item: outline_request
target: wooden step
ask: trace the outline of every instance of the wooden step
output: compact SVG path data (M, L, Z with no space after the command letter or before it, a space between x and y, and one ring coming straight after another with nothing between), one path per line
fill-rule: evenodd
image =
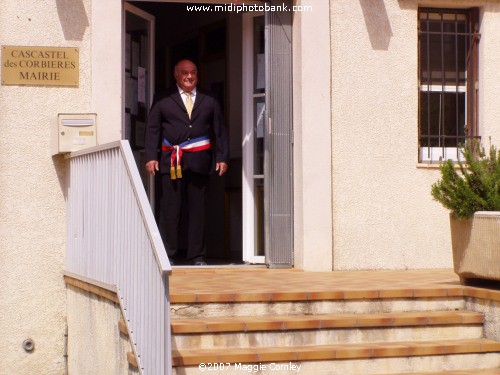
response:
M271 331L303 330L333 328L393 327L412 326L482 324L484 320L483 314L461 310L459 311L434 311L364 314L333 314L311 315L281 316L242 316L227 318L218 317L193 319L172 319L171 326L173 334L184 334L230 332Z
M473 339L469 340L449 340L409 342L368 343L362 344L343 344L311 346L276 347L254 348L227 348L223 350L198 349L194 350L172 350L173 366L197 366L202 363L263 363L270 362L307 361L374 358L428 356L473 353L487 353L500 352L500 342L483 339Z

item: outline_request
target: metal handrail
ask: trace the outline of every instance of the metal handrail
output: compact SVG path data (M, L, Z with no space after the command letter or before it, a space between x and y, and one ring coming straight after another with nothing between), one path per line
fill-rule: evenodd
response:
M141 374L172 374L169 289L168 277L171 273L171 268L128 141L118 141L69 154L69 165L67 207L67 247L66 268L68 272L97 282L116 286L121 307Z

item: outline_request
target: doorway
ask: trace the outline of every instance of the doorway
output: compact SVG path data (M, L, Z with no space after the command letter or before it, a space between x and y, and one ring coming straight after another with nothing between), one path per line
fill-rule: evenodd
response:
M212 265L237 264L269 264L271 250L269 225L270 217L267 212L270 203L266 193L266 181L270 168L265 159L269 159L269 141L266 84L269 78L266 67L266 17L263 13L209 12L188 12L186 3L131 1L124 3L125 101L124 137L130 141L147 192L157 218L161 191L158 181L145 173L142 152L145 124L154 93L175 84L173 73L176 62L184 58L191 59L197 64L199 73L199 86L207 89L217 96L223 110L230 144L230 168L224 177L212 176L209 192L207 231L208 263ZM292 258L292 247L288 246L288 259ZM149 64L149 69L140 69L144 64ZM291 268L292 262L287 260L286 266ZM283 243L277 235L277 241ZM278 213L277 218L284 216Z

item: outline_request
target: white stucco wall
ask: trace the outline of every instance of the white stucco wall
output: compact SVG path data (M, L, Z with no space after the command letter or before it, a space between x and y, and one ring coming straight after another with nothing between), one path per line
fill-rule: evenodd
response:
M489 137L491 137L491 143L500 148L500 107L498 104L498 94L500 91L500 75L498 67L500 66L500 35L499 29L500 21L500 4L497 2L491 2L482 7L481 18L481 36L479 54L480 67L479 74L479 116L480 132L483 137L484 144L487 148L489 144Z
M293 73L294 181L294 264L296 268L312 271L332 271L332 209L331 166L331 114L330 109L331 97L330 30L329 3L323 0L298 0L293 5L313 7L311 11L295 12L293 16Z
M64 338L66 326L66 296L63 278L65 247L65 180L66 162L62 156L51 157L50 127L60 113L80 113L94 112L98 114L98 135L100 143L119 139L121 130L121 1L97 1L93 10L91 0L46 0L16 1L3 1L0 16L0 45L25 46L78 47L79 51L80 74L78 87L23 86L0 86L0 128L2 132L0 143L0 334L0 360L1 374L61 374L65 373ZM26 338L34 339L35 351L27 354L20 346ZM106 6L111 7L114 13L108 15ZM99 22L92 33L90 25ZM93 19L96 12L100 17L98 22ZM106 28L113 29L113 33L105 33Z
M430 185L439 177L436 169L417 166L417 2L413 0L296 0L295 5L313 5L312 13L295 13L293 23L294 104L295 264L307 270L452 267L447 212L430 198ZM50 128L58 113L98 113L98 144L121 139L122 82L121 57L121 0L3 0L0 15L0 45L78 47L80 51L80 83L78 88L21 86L0 86L0 271L0 371L9 374L63 374L65 369L64 336L66 325L66 296L63 278L65 242L65 160L62 156L51 157ZM481 133L500 145L500 109L496 98L500 88L500 32L500 3L491 0L481 7L479 120ZM35 352L26 354L20 345L28 337L35 341ZM479 6L479 2L443 1L444 5Z
M331 1L332 71L332 138L334 269L374 269L439 268L452 266L448 217L447 211L431 199L430 186L439 176L439 170L419 166L417 158L418 126L418 86L417 1L403 0L361 0L357 2L346 0ZM500 7L497 2L488 3L482 16L480 58L480 132L498 141L500 133L499 110L495 97L498 93L500 74L498 70L499 52L494 46L499 44ZM459 2L445 1L440 5L455 6L480 6L479 2Z
M0 44L24 46L64 46L80 48L80 88L20 86L0 86L0 127L2 131L0 146L0 194L1 198L0 229L1 246L0 277L0 330L2 338L0 345L2 372L6 374L64 374L65 363L63 353L66 322L65 290L62 276L64 260L65 232L65 208L64 193L65 187L64 160L60 157L52 158L50 151L50 125L59 112L89 111L89 37L87 28L89 7L88 1L77 1L72 7L69 2L35 1L23 2L10 1L3 2L0 14ZM31 353L25 353L20 344L28 337L35 341L35 350Z
M138 370L128 365L127 353L133 351L128 338L120 333L118 324L121 317L121 311L118 305L106 299L72 286L68 286L67 296L68 304L68 374L138 374Z
M99 145L122 139L122 107L123 103L122 70L122 1L116 0L92 0L91 37L92 52L91 57L92 70L91 82L91 107L93 112L99 114L97 119L98 125L97 138Z

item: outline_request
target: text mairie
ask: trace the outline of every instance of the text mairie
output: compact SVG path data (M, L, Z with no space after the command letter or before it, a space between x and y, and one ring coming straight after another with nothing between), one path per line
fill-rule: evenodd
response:
M30 72L28 71L22 72L23 71L19 72L20 76L19 75L20 80L27 81L58 81L62 78L59 72Z

